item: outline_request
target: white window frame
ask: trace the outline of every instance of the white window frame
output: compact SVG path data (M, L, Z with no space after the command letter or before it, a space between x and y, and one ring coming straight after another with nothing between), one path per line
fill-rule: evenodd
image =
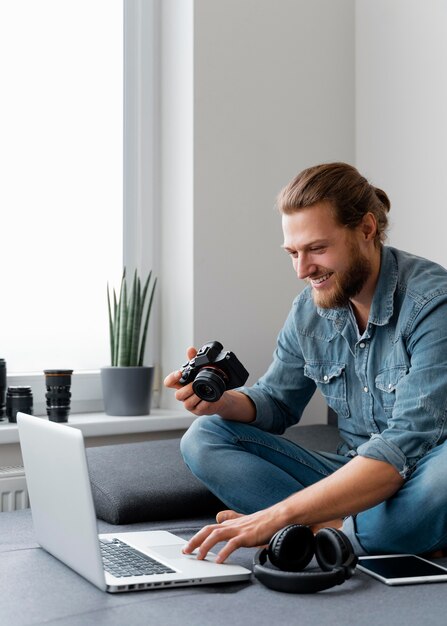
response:
M156 276L159 272L159 251L157 246L159 222L155 207L159 205L158 173L159 151L158 121L159 117L158 81L160 0L123 0L124 21L124 82L123 86L124 108L123 165L123 266L138 270L142 276L152 269ZM102 391L99 370L85 372L73 372L71 413L79 413L103 411ZM32 387L34 402L34 414L45 415L45 391L43 374L17 374L8 376L8 385L28 385ZM156 330L159 324L158 298L156 298L150 326L149 347L149 357L156 367L159 362L160 347ZM155 378L153 406L158 406L159 390L158 366Z

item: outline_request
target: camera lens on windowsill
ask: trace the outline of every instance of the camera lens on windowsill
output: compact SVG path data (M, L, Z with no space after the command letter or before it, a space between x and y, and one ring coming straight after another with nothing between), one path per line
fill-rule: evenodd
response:
M67 422L70 411L71 397L71 377L74 370L51 369L53 370L44 370L46 390L47 390L45 395L46 401L47 414L50 421L59 422Z
M22 412L31 415L33 414L33 401L32 390L30 386L11 386L7 388L6 401L6 412L9 422L16 423L17 419L17 412Z
M0 358L0 420L4 419L6 412L6 398L7 384L6 365L6 361L2 358Z

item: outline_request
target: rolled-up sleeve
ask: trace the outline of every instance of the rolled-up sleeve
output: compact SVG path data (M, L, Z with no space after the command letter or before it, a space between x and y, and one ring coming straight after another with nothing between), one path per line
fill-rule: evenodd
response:
M421 303L414 316L410 318L405 333L395 341L394 353L405 354L407 361L405 369L392 391L395 395L394 405L386 423L387 427L380 434L374 434L357 448L357 453L362 456L385 461L393 465L404 479L408 478L421 458L446 438L445 428L447 413L447 294L437 294L426 302Z

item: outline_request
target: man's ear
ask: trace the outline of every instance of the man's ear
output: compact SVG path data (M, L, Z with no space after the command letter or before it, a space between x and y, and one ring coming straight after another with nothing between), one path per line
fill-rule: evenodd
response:
M362 221L359 226L363 237L365 241L374 241L377 233L377 223L376 218L373 213L369 212L363 216Z

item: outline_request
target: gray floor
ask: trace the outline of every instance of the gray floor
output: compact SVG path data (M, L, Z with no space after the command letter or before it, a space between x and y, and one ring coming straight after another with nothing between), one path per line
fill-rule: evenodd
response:
M342 585L314 595L289 595L268 590L257 581L236 584L139 592L111 595L100 591L39 548L35 540L30 510L0 514L0 623L4 626L25 626L41 624L72 626L106 625L129 626L144 624L202 626L262 625L291 624L319 626L344 624L380 626L401 625L407 626L440 625L447 624L447 584L430 584L391 588L358 571L353 578ZM208 520L202 518L189 520L116 527L100 521L99 530L106 533L115 530L142 530L146 528L167 528L186 538ZM235 554L235 561L250 568L254 550L242 549ZM447 559L441 559L440 563L447 565Z

